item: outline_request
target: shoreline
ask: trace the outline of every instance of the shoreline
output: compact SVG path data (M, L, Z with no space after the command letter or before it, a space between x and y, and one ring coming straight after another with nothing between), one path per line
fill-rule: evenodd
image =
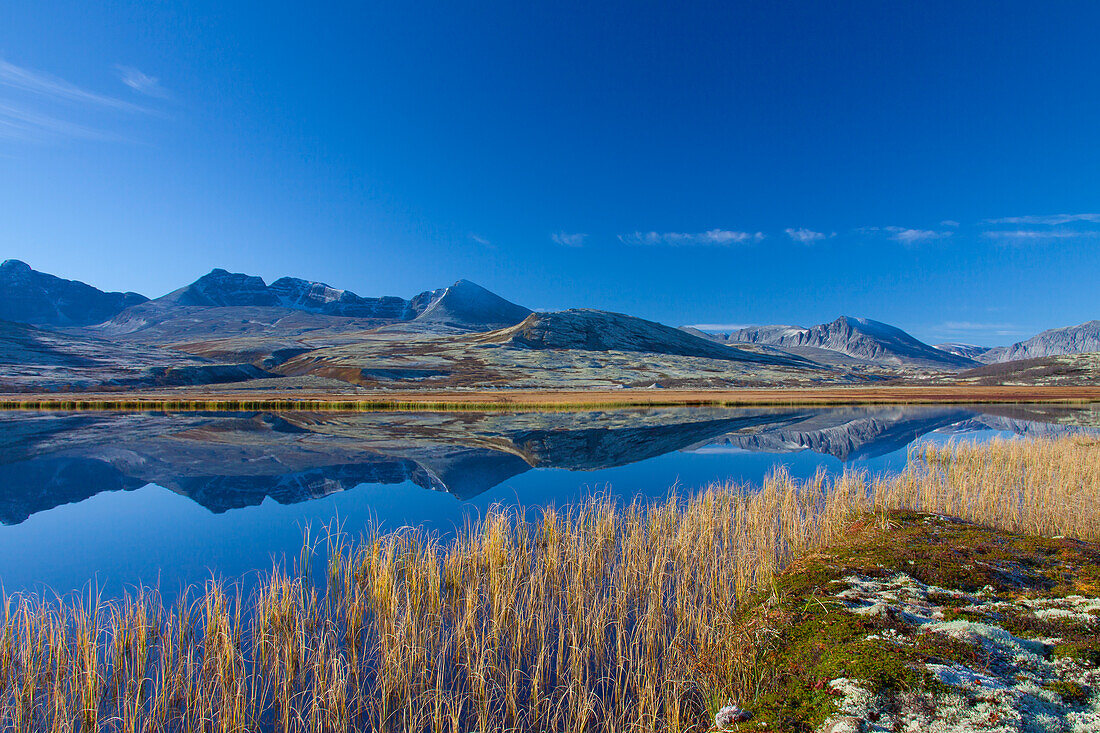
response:
M561 410L590 408L800 406L823 406L889 404L1084 404L1100 402L1100 386L1063 387L1059 386L940 386L934 387L904 386L806 389L672 390L559 390L379 392L348 394L314 393L290 396L273 392L256 395L153 392L129 393L0 394L0 410L131 411L157 410L180 411L300 410L311 411L426 411Z

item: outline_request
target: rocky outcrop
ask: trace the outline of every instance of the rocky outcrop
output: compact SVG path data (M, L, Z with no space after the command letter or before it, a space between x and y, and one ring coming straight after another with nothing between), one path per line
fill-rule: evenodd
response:
M18 260L6 260L0 266L0 319L15 322L49 326L82 326L100 323L114 316L125 308L145 302L147 297L131 292L105 292L79 281L64 279L34 270L27 264Z
M1031 338L1009 346L990 349L980 356L979 360L985 363L996 363L1045 357L1094 352L1100 352L1100 320L1094 320L1075 326L1052 329L1042 332Z

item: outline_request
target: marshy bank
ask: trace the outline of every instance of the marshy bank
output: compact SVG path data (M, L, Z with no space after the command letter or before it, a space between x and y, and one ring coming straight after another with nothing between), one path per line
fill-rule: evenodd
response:
M123 411L239 411L243 410L284 411L533 411L692 406L714 407L879 405L1034 404L1086 405L1100 402L1100 388L1090 384L1069 386L1027 385L877 384L848 387L841 386L716 389L674 389L652 388L528 390L520 389L478 389L439 391L361 390L349 393L327 393L310 391L194 388L165 391L137 391L130 389L112 391L17 393L0 394L0 410Z
M365 537L352 545L334 537L327 553L326 588L308 581L309 574L275 570L253 597L240 599L230 587L214 584L167 608L153 591L136 592L119 602L10 596L0 637L0 725L16 731L275 730L486 730L637 731L711 730L717 710L733 701L755 715L744 727L799 730L854 715L855 688L874 698L892 685L949 684L907 671L918 663L960 666L963 654L950 638L895 666L868 663L883 651L865 638L909 622L897 611L884 622L854 611L865 597L841 599L836 579L894 576L900 562L924 586L968 587L980 579L1000 594L1099 595L1100 561L1092 542L1100 538L1100 441L1078 438L923 446L900 475L874 478L855 473L798 482L777 471L758 490L718 485L689 499L621 506L608 499L532 515L495 513L445 545L413 530ZM1084 707L1096 692L1076 678L1061 690ZM1087 633L1070 639L1080 664L1094 663ZM809 635L827 640L847 658L806 639ZM971 601L938 606L970 614ZM1013 568L1020 578L1055 578L1011 584ZM955 517L965 523L944 523L929 516Z

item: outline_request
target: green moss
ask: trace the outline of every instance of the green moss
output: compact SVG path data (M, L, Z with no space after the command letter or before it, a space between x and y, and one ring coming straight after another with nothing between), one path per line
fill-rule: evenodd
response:
M841 677L857 680L874 694L916 689L937 692L947 688L925 671L927 663L954 664L981 669L986 662L982 648L942 634L918 632L899 617L852 614L833 596L843 588L838 581L853 574L884 579L903 572L928 585L974 592L990 585L1002 598L1057 597L1081 592L1099 579L1100 557L1093 546L1073 541L1038 538L997 531L941 517L908 512L891 513L888 529L869 519L859 522L849 540L778 575L770 592L761 594L740 614L742 621L765 611L778 630L762 656L760 692L750 704L755 719L743 729L757 729L762 720L770 730L812 731L836 713L840 697L828 682ZM1020 636L1056 636L1067 640L1051 653L1091 664L1100 663L1100 638L1087 623L1038 618L1028 610L999 609L995 614L963 609L970 601L945 593L933 593L930 600L945 609L945 619L997 624ZM901 645L881 636L889 630L906 637ZM1069 700L1081 691L1065 687L1054 691Z
M1100 666L1100 639L1096 634L1070 641L1064 641L1051 649L1051 656L1055 658L1066 658L1093 666Z
M985 614L974 611L966 611L955 608L945 608L943 613L945 621L964 620L979 623L991 623L991 618Z
M1087 701L1090 695L1090 689L1076 682L1060 680L1045 684L1044 688L1052 691L1058 694L1064 701L1076 704L1082 704Z

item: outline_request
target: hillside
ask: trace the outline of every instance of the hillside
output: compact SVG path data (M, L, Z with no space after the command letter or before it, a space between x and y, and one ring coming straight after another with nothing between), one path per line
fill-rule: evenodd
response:
M588 351L623 351L686 356L724 360L807 366L811 366L812 362L791 357L769 356L736 348L725 347L681 330L650 321L622 314L586 309L574 309L560 312L532 314L513 328L499 332L486 340L531 349L576 349Z
M1071 385L1094 385L1100 383L1100 353L1092 352L993 363L958 373L953 379L958 382L985 385L1066 386Z
M29 325L0 321L0 391L13 392L112 389L199 385L240 381L272 376L251 365L220 363L175 351L134 345L118 344L102 340L44 330Z

